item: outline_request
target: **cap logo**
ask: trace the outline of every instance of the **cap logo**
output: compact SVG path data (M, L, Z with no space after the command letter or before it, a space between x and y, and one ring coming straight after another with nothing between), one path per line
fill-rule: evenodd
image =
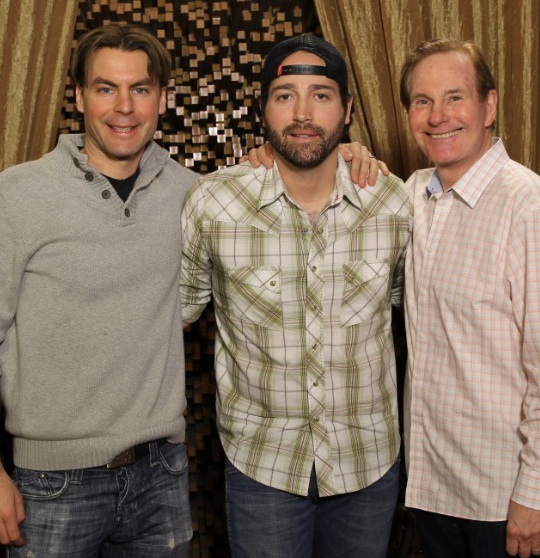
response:
M277 77L284 75L327 75L327 70L326 66L316 65L302 64L297 65L279 65L277 71Z

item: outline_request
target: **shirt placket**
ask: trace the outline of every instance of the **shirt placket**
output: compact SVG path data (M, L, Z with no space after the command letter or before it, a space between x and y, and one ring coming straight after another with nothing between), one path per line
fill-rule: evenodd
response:
M416 360L411 391L413 402L411 406L411 443L412 449L420 449L415 443L420 443L424 439L422 429L424 411L423 402L431 396L425 393L425 380L427 375L431 373L430 361L432 354L430 348L431 338L430 333L433 327L438 327L433 322L435 304L431 297L433 286L438 268L440 255L440 244L443 239L445 227L452 205L454 195L452 191L447 193L431 195L424 209L425 213L424 229L425 241L423 250L421 270L417 275L417 279L419 286L416 292L417 298L417 312L418 320L416 328Z
M306 337L306 360L308 412L312 436L315 466L319 491L322 495L326 492L331 493L334 485L330 442L325 415L326 407L325 392L324 348L323 281L322 269L328 238L328 219L324 212L319 217L311 232L311 241L309 247L306 272L306 305L305 309Z

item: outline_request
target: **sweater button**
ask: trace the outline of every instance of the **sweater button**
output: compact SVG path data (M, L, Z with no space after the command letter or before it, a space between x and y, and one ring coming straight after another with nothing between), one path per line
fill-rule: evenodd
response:
M88 170L85 174L85 180L89 182L91 182L93 179L93 173L89 171Z
M101 194L103 199L109 199L111 196L111 192L109 190L105 190L101 192L103 193Z
M130 217L130 212L129 208L125 208L124 213L125 217Z

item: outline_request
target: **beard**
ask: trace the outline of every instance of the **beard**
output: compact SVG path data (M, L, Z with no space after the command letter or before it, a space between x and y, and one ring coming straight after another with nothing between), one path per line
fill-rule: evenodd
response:
M304 169L309 169L317 167L320 164L332 153L342 140L344 133L345 124L343 119L335 129L328 131L321 127L309 124L308 125L292 124L286 127L280 132L273 128L267 126L268 141L272 146L287 162L296 167ZM317 138L308 143L302 144L295 144L287 139L289 135L293 133L311 132L317 134Z

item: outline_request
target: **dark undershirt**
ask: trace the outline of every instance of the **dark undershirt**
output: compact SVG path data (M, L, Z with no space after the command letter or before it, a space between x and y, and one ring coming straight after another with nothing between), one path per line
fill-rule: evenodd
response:
M124 179L117 179L104 175L111 184L115 190L117 194L125 203L134 187L137 178L139 175L141 169L137 168L136 172L132 175Z

